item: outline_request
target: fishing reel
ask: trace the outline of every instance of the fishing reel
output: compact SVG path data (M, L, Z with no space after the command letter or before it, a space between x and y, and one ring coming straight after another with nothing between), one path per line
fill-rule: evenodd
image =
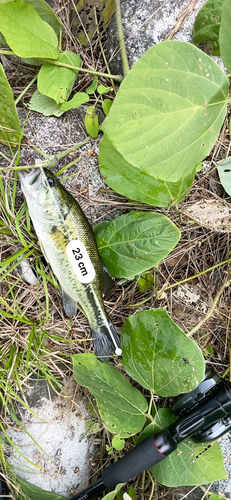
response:
M200 443L205 442L210 442L220 437L231 429L231 384L227 384L224 380L215 375L213 371L208 370L203 380L196 389L187 394L181 396L171 410L179 418L167 428L162 430L156 434L150 436L116 462L103 470L101 476L98 481L71 498L70 500L88 500L96 497L105 490L113 490L118 483L125 483L132 478L160 462L177 449L179 443L190 437L196 442Z
M172 408L171 411L180 418L186 417L204 401L212 394L222 391L227 390L227 383L214 373L212 369L209 369L206 373L202 382L198 386L197 388L190 392L181 396ZM194 442L199 443L211 442L219 438L231 430L231 414L226 416L225 416L216 422L206 426L202 429L191 436Z

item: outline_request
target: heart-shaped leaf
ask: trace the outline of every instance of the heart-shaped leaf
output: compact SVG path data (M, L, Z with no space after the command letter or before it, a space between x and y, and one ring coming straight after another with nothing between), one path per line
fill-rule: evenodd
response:
M149 212L132 212L118 217L103 227L101 231L97 232L96 239L99 252L102 259L112 276L117 277L128 278L142 273L156 265L167 256L177 243L180 237L180 232L176 226L168 218L161 214Z
M94 354L88 353L84 354L79 354L72 356L74 376L77 382L90 390L96 399L100 415L104 422L106 428L115 433L121 438L126 438L139 432L142 428L145 422L145 413L147 409L147 402L143 395L134 387L130 383L123 375L108 362L103 363L98 360Z
M219 34L221 18L221 13L223 6L225 0L216 0L215 2L212 0L207 0L198 13L195 21L193 33L193 41L195 44L209 42L205 44L205 48L214 55L218 56L220 55L219 44Z
M231 0L225 0L222 11L221 18L221 23L219 37L220 49L220 53L223 61L225 65L229 72L231 71L231 55L230 51L231 39L231 33L230 29L231 19Z
M57 104L66 102L71 92L76 79L78 74L78 70L65 68L66 67L57 66L50 63L44 63L39 72L38 77L38 89L40 93L49 97L55 100ZM82 60L79 56L70 51L66 51L66 52L59 55L57 62L70 65L76 67L81 67Z
M24 58L31 57L55 59L58 57L59 53L57 48L58 42L57 37L53 29L45 22L41 18L33 6L20 0L0 4L0 29L6 39L8 44L17 56Z
M202 352L194 341L186 336L185 334L171 319L164 308L160 308L139 312L129 317L125 322L122 329L122 347L123 353L122 364L129 375L141 385L163 397L174 396L191 391L200 383L204 376L205 366Z
M131 199L157 206L167 206L171 204L175 204L180 202L182 198L186 195L188 190L191 186L195 176L196 166L186 178L182 178L178 182L174 182L163 180L154 177L149 173L143 170L138 169L126 161L113 145L109 138L105 135L101 141L99 155L99 165L100 171L106 183L117 192Z
M18 144L22 133L19 119L13 97L13 94L3 69L2 65L0 64L0 122L0 142L7 145L14 147Z
M165 41L152 47L137 62L123 81L121 85L109 115L102 124L102 129L114 146L128 163L134 167L134 173L144 172L154 178L159 180L178 183L181 179L189 176L197 164L208 155L214 142L217 138L226 113L226 106L228 95L228 79L224 73L211 58L192 45L184 42L172 41ZM106 181L110 183L109 172ZM123 174L119 180L123 184Z

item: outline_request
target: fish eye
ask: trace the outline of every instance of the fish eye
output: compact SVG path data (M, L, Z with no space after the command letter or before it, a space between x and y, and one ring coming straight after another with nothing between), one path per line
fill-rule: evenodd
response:
M51 188L54 187L55 183L54 179L50 177L48 177L47 180L48 183Z

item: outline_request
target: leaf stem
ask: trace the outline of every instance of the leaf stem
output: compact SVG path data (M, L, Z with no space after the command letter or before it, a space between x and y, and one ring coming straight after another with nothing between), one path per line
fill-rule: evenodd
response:
M64 67L69 69L76 70L80 72L91 74L96 76L100 76L112 79L116 81L121 82L123 78L121 75L113 75L106 73L99 72L92 70L87 69L80 67L67 64L54 60L44 59L43 62L45 62L58 66Z
M144 493L144 489L145 481L146 472L145 470L142 474L141 479L141 500L143 500L144 496L143 491Z
M192 335L199 330L204 323L210 318L213 313L220 298L222 294L226 287L228 287L231 283L231 278L229 277L222 285L219 290L216 296L210 309L202 320L187 334L186 334L188 337Z
M12 51L10 50L0 49L0 54L7 55L11 55L16 56L16 54Z
M56 155L55 156L58 160L66 156L71 152L76 150L77 149L81 147L87 143L92 139L88 136L88 137L79 143L78 143L64 151L63 152Z
M120 83L123 79L123 75L114 75L106 73L99 72L92 70L87 69L80 67L67 64L61 62L56 60L49 59L35 58L39 61L40 59L41 63L47 63L66 68L74 70L85 73L91 74L97 76L101 76L107 78L112 79ZM8 55L12 55L16 56L16 54L12 51L0 49L0 54Z
M120 0L115 0L115 4L116 16L117 26L119 41L120 48L121 52L122 60L124 75L125 77L129 72L130 71L126 50L125 43L123 31L121 17L121 11Z
M150 391L150 399L148 411L147 415L150 416L151 416L151 412L153 401L153 396L154 392L152 391Z
M47 168L51 168L57 165L59 159L60 159L66 156L71 152L76 150L84 145L90 141L91 139L92 138L88 137L87 138L64 151L63 152L56 155L48 155L44 153L38 148L37 147L30 144L39 154L46 157L46 159L42 164L43 167ZM6 167L0 168L0 171L17 171L34 168L39 168L38 165L22 165L24 166Z
M37 78L37 75L36 75L23 90L20 95L19 95L15 101L15 105L19 104L18 103L25 94L29 88L33 85Z

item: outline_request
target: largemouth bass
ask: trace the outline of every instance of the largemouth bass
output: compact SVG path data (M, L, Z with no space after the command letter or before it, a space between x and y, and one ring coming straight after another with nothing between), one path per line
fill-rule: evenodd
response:
M19 172L21 188L26 199L30 215L43 253L61 287L65 312L70 316L76 315L77 304L88 319L93 339L93 343L96 355L103 361L114 353L120 356L122 352L118 335L105 310L102 297L103 285L103 273L102 266L92 229L86 217L78 203L51 172L40 167L25 175Z

